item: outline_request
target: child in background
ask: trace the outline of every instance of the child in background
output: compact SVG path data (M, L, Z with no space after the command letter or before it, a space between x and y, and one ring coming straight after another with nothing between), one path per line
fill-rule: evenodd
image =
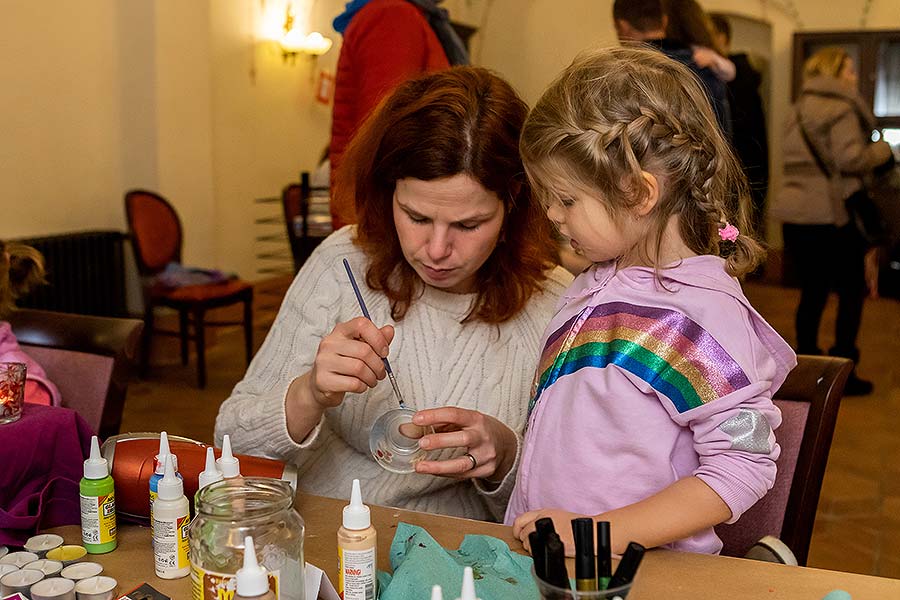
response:
M42 255L35 248L15 243L6 243L0 240L0 362L21 362L26 364L27 374L25 389L25 401L33 404L60 405L60 396L56 387L47 377L43 369L21 349L9 323L4 320L15 308L14 304L16 299L24 295L33 287L44 282L44 263Z
M542 356L535 379L521 466L505 519L519 539L526 541L537 519L550 516L572 556L571 518L586 516L611 522L613 550L620 554L629 542L714 554L723 547L712 526L735 521L773 486L779 449L773 432L782 419L771 399L797 361L791 349L749 304L736 278L752 270L765 254L748 229L746 182L719 128L703 90L687 68L654 51L615 47L581 55L551 85L526 120L520 145L528 176L547 207L547 213L576 250L595 263L572 283L545 333Z

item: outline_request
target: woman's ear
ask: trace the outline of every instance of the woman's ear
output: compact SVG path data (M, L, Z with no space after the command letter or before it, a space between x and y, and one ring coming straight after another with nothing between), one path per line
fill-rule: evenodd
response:
M636 216L642 217L648 215L655 207L659 201L661 192L660 183L657 177L651 173L645 171L641 171L641 175L644 181L644 188L645 194L644 198L634 209Z

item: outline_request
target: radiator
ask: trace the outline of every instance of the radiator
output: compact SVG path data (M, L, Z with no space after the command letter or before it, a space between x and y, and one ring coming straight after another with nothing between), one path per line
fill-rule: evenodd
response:
M17 301L16 306L81 314L118 317L127 316L125 284L125 266L123 245L126 235L117 231L87 231L16 240L37 248L45 257L48 285L41 286Z

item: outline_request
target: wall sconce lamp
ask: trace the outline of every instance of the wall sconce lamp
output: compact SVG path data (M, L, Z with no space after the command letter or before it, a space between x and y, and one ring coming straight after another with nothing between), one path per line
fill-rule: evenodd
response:
M295 64L297 54L305 54L314 59L326 53L332 46L332 40L317 32L313 32L304 36L299 29L294 28L294 18L291 5L288 5L284 27L284 33L280 41L284 61L291 60L291 64Z

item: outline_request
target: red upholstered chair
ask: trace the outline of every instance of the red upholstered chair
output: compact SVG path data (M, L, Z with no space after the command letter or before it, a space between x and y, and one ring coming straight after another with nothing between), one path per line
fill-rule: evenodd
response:
M22 349L40 365L60 391L63 406L76 410L102 439L119 433L127 386L132 376L143 323L139 320L90 316L28 309L20 309L12 312L8 319Z
M148 369L151 337L154 332L154 310L158 305L172 308L179 313L182 364L188 364L188 342L192 337L196 342L198 386L202 389L206 384L205 341L205 326L235 325L241 322L207 322L204 315L210 309L243 303L243 321L247 364L252 359L252 311L253 289L251 284L236 278L220 283L168 288L158 284L154 278L170 263L180 263L183 235L180 220L172 205L156 193L143 190L132 190L125 194L125 204L130 236L138 269L142 277L145 307L143 344L141 362L142 373L145 377ZM190 326L193 326L194 334L190 335Z
M782 451L777 463L778 471L773 489L734 524L717 526L715 530L724 543L722 555L743 557L754 544L765 536L774 536L784 542L793 553L801 566L805 566L824 474L841 398L847 378L852 370L852 361L840 358L801 355L795 368L775 396L775 404L782 410L783 424L774 432Z

